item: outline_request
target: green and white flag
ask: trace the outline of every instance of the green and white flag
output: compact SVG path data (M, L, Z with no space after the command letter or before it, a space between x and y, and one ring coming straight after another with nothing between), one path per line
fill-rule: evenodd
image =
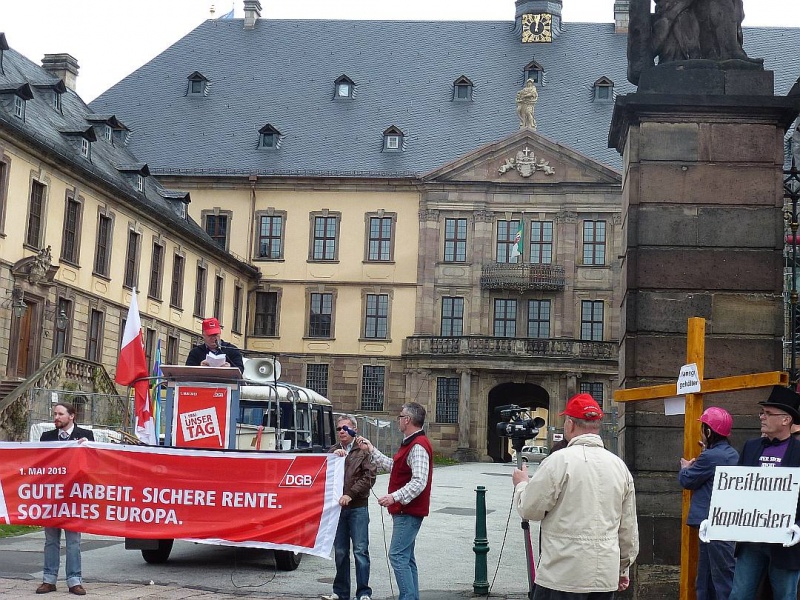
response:
M511 249L510 254L510 259L512 260L522 255L522 236L523 234L522 227L520 224L520 227L516 234L514 240L514 244Z

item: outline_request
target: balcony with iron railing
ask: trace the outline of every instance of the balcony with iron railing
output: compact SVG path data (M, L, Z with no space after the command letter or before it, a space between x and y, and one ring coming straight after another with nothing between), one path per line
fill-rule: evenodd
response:
M482 266L480 284L482 289L491 290L513 290L521 292L533 290L543 290L556 291L563 290L565 286L565 270L563 265L519 263L490 263Z
M480 336L446 337L414 336L406 338L403 353L405 357L421 356L438 357L464 357L521 358L531 357L618 361L618 342L576 340L570 339L512 338L502 337Z

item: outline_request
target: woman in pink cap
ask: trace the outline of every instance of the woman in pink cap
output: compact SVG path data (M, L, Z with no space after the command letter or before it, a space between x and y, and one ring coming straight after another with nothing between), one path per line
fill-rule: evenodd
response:
M700 416L702 443L704 449L696 459L680 458L681 468L677 477L683 488L694 490L686 523L691 527L699 528L702 521L708 518L715 471L717 466L734 466L738 463L739 453L727 442L732 428L732 416L725 410L718 407L710 407ZM731 591L735 565L734 552L735 543L730 541L713 540L707 543L700 541L697 570L696 591L697 600L727 600Z

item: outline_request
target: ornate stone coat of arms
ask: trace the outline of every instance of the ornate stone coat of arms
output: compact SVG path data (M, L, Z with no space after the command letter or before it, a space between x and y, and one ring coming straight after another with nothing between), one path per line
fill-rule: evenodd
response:
M506 159L504 164L499 169L499 174L504 174L512 169L516 169L520 176L526 178L531 176L535 171L539 170L543 172L547 175L551 175L555 174L555 169L549 165L549 162L541 159L537 162L534 153L526 146L524 149L517 152L515 157Z

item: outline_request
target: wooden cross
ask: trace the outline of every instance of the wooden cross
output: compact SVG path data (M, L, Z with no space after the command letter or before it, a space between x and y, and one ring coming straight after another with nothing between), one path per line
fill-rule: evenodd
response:
M693 317L688 320L686 364L696 363L697 367L697 375L701 382L701 393L687 394L686 399L684 426L684 457L688 459L696 458L699 454L699 444L701 429L699 419L703 411L703 394L739 391L781 385L788 386L788 374L784 372L768 372L704 380L705 318ZM695 587L698 553L698 535L686 523L692 494L692 490L683 490L682 499L680 600L696 600ZM614 394L614 400L618 402L630 402L676 397L676 383L637 388L617 390Z

